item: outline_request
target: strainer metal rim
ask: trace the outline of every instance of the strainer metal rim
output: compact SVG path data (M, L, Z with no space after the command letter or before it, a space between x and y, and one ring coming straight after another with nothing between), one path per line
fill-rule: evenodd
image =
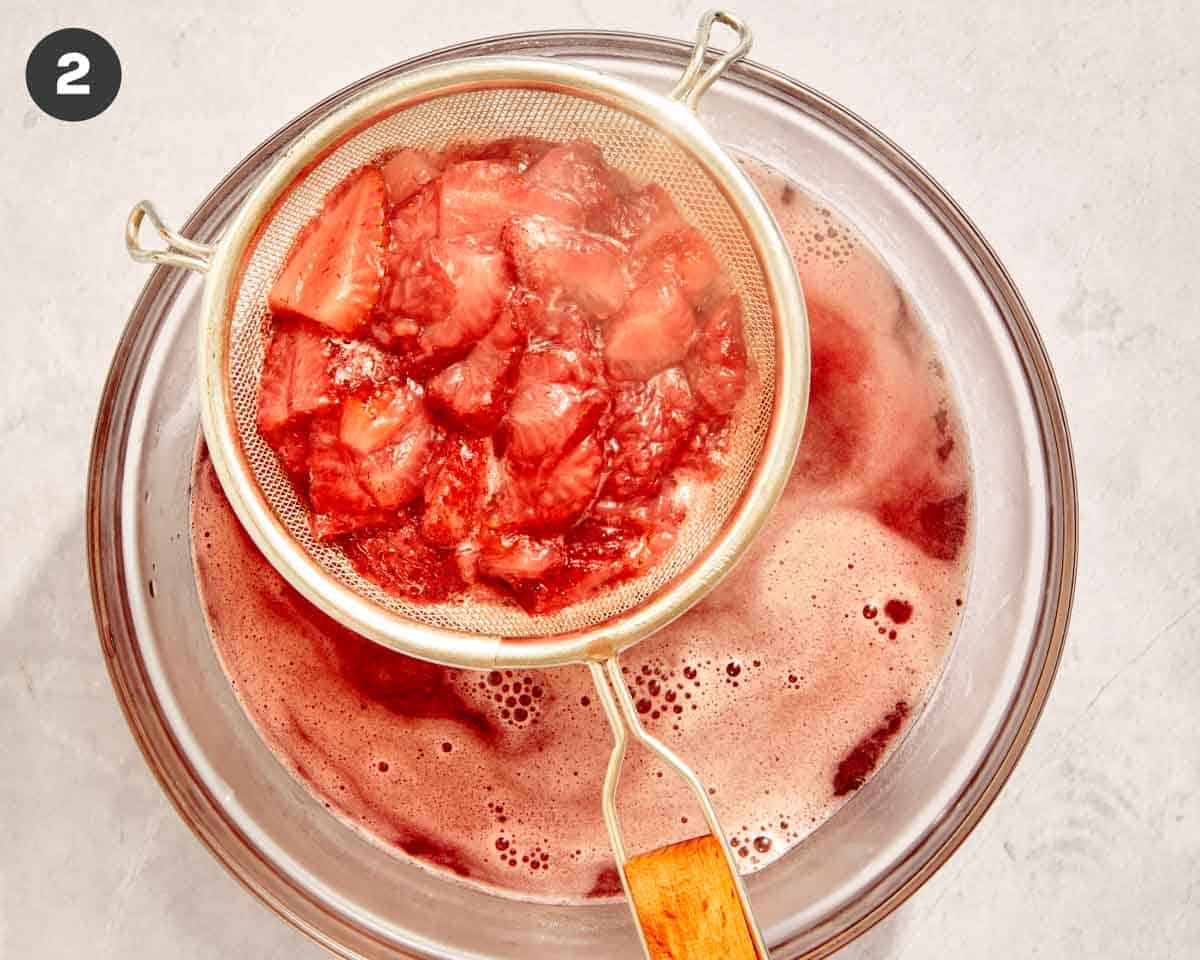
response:
M710 592L741 558L787 484L803 428L808 401L809 355L807 314L798 278L781 231L757 191L685 103L589 68L520 57L496 57L440 65L373 84L297 138L266 172L211 252L201 308L199 367L201 421L216 473L241 524L275 569L310 602L347 627L380 644L421 659L464 668L546 667L609 657L666 626ZM645 602L598 625L538 640L466 633L409 621L331 579L294 539L262 496L230 425L233 409L223 362L229 311L236 297L245 255L263 224L298 176L379 115L426 99L485 86L538 88L587 97L628 113L681 144L720 190L742 221L763 270L775 321L776 349L775 410L753 478L724 527L686 569Z

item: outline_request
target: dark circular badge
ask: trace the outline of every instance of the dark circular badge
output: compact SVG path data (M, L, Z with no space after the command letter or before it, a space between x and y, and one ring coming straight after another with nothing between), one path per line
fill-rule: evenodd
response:
M91 119L106 110L114 100L121 85L121 65L116 51L104 38L92 31L80 28L65 28L49 34L35 46L28 59L26 67L26 83L30 96L43 112L60 120L73 122Z

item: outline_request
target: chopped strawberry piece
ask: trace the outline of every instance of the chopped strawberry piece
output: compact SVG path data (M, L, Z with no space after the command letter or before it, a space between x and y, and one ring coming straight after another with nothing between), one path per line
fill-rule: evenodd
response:
M439 439L437 431L425 412L421 388L410 381L404 387L382 391L368 400L350 399L343 405L339 428L339 442L358 457L358 477L377 507L391 509L404 505L419 496L424 486L428 464Z
M398 256L405 256L414 244L433 239L437 236L441 193L439 181L434 181L417 191L409 200L394 208L389 223L389 260Z
M308 484L310 424L304 423L287 427L271 435L270 443L283 469L301 494L307 495Z
M481 574L505 581L511 585L519 585L529 581L538 581L563 560L561 547L555 540L540 540L518 533L497 533L489 531L482 536L478 570Z
M486 441L460 439L450 444L445 456L430 476L425 488L425 506L421 524L421 531L424 538L431 543L447 547L460 543L470 536L478 524L482 498L486 484L487 453L484 448Z
M401 149L389 157L382 163L381 168L391 202L395 204L404 203L420 189L438 177L443 169L444 161L440 155L430 151L411 149Z
M390 266L388 291L371 335L391 349L406 349L422 361L462 352L491 328L512 284L504 254L494 245L473 235L450 240L436 239L412 245L405 256L398 256Z
M512 403L505 422L507 430L507 455L519 462L536 465L555 460L585 434L591 432L608 408L608 395L589 374L586 357L577 351L561 349L545 349L529 351L522 360Z
M331 351L325 338L311 327L298 323L285 323L277 326L267 347L259 386L257 419L259 430L267 437L318 412L334 405L337 399L329 369Z
M434 322L445 318L454 306L455 288L444 263L444 244L436 239L412 243L389 259L386 289L380 304L381 312L391 317L427 322Z
M526 189L519 176L519 171L511 162L494 160L474 160L451 165L442 177L439 229L440 235L447 238L473 234L497 234L505 221L513 214L518 196Z
M339 441L339 415L333 413L323 415L315 419L309 443L309 495L313 510L310 523L314 535L319 539L329 539L359 527L374 526L386 521L386 517L377 508L373 499L360 481L356 456Z
M423 413L402 432L394 442L363 457L359 466L359 474L363 484L379 507L390 510L410 503L422 494L427 476L429 462L441 438L438 430Z
M628 246L635 256L645 255L661 238L687 228L669 194L657 184L651 184L638 191L617 196L610 202L593 210L588 219L589 229L611 236Z
M462 142L453 144L445 150L445 158L447 165L480 160L505 161L513 165L518 172L523 171L555 147L553 142L527 137L514 137L483 143Z
M630 501L620 501L604 498L597 501L591 512L594 523L623 531L626 537L637 537L640 547L636 550L630 549L629 555L644 567L674 544L677 528L686 516L686 497L681 495L682 489L671 481L662 486L657 494Z
M748 377L748 360L743 335L743 322L740 298L729 296L713 305L703 316L701 329L685 360L685 369L694 394L710 413L724 416L733 412L745 391Z
M342 333L352 333L366 322L380 295L383 256L386 232L384 219L385 183L378 167L362 167L330 193L322 207L298 235L281 272L268 294L268 307L277 318L291 317L311 320Z
M694 228L686 227L681 230L664 236L655 243L650 253L651 259L661 258L679 278L684 294L693 305L699 304L721 274L721 268L705 238Z
M504 242L513 259L519 280L533 290L544 295L558 291L598 318L604 319L616 312L624 302L629 292L629 281L624 265L626 251L622 245L602 235L567 226L545 216L513 217L504 230Z
M534 189L551 191L574 199L585 211L612 200L618 175L605 164L600 148L590 141L578 140L554 147L529 168L525 178Z
M414 349L422 323L443 318L449 313L454 300L454 286L436 255L437 247L430 244L437 236L440 184L435 181L419 191L406 203L394 210L390 225L391 235L381 294L370 330L371 336L386 347L406 352Z
M526 345L527 335L522 314L511 306L503 310L490 332L474 347L466 358L448 367L428 382L427 395L430 405L460 427L473 433L483 434L492 432L507 410L512 393L518 363Z
M449 167L441 179L440 235L446 238L475 234L495 238L509 217L516 215L542 214L569 224L582 225L583 208L572 198L549 191L532 189L511 162L488 160L461 162Z
M608 442L611 469L604 488L605 495L622 500L656 492L668 475L693 424L695 404L686 378L681 370L673 367L659 374L646 383L630 382L622 385L615 398L612 426Z
M530 292L519 299L520 309L530 333L531 339L541 344L560 344L582 351L590 356L598 356L600 348L595 329L585 316L577 304L569 300L556 291L546 298Z
M477 340L492 328L512 283L504 254L495 246L472 237L462 237L454 240L438 240L437 255L441 266L453 287L453 302L449 313L425 326L420 335L421 351L428 355L464 348Z
M369 399L348 398L339 413L322 416L313 426L309 464L309 494L315 514L313 528L316 535L326 538L354 529L385 524L395 516L390 512L418 498L424 489L429 462L439 442L440 434L425 412L420 387L410 381L402 386L385 388Z
M680 364L686 355L696 328L696 318L683 292L678 276L664 261L655 261L648 265L636 279L634 288L624 306L608 323L605 333L605 357L609 373L618 380L647 380L662 370Z
M365 399L351 398L344 403L339 424L339 442L357 454L366 455L394 441L422 410L422 392L419 386L410 381L400 387L381 391Z
M637 576L646 566L650 557L641 531L631 524L608 525L590 519L573 529L564 539L565 561L550 579L551 595L542 599L542 612L548 612L584 598L614 580Z
M550 534L565 530L577 522L594 500L602 477L604 459L601 441L595 434L589 434L557 460L547 460L535 467L506 460L501 465L501 480L496 502L495 522L501 527L518 529L533 533Z
M386 530L355 533L346 539L344 546L347 557L360 573L390 591L417 602L434 603L444 602L465 589L453 552L427 543L409 520Z

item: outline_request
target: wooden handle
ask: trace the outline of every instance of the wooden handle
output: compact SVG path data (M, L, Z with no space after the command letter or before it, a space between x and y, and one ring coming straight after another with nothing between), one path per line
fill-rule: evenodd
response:
M707 834L630 858L625 868L628 887L652 960L759 960L730 870L716 837Z

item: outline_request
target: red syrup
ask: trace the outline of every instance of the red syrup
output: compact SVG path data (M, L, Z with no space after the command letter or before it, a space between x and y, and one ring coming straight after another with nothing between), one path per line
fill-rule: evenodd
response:
M810 416L796 473L766 530L733 575L700 606L622 658L627 683L646 725L697 768L749 871L783 856L867 781L919 715L943 667L967 585L971 491L965 439L938 357L890 276L851 231L793 186L765 170L750 168L789 238L809 298L814 374ZM277 756L321 802L368 838L449 877L463 878L506 896L569 902L620 895L598 806L610 736L586 670L476 672L432 666L383 649L344 630L303 600L277 575L240 530L201 446L196 461L192 501L192 533L198 579L216 649L244 708ZM696 833L696 812L671 775L635 751L622 778L621 807L631 850L646 850Z

